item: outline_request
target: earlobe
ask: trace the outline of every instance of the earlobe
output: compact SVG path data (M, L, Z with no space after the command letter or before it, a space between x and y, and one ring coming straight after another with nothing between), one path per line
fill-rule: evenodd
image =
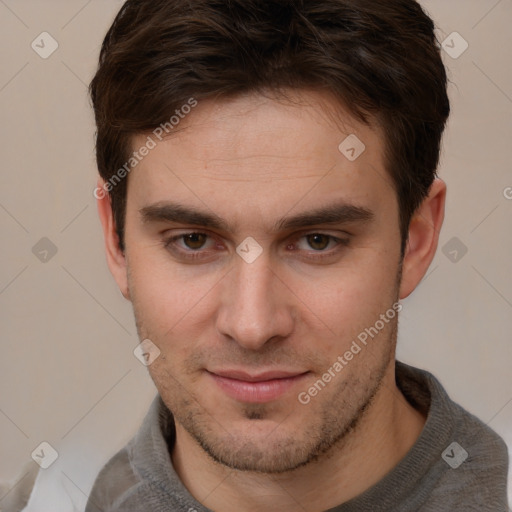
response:
M117 233L111 205L110 197L104 187L104 181L100 178L97 184L97 188L95 192L99 217L102 225L105 247L107 263L112 274L121 292L126 299L130 300L128 285L126 257L119 245L119 237Z
M439 235L444 219L446 192L446 184L441 180L437 178L433 183L427 196L412 217L409 228L409 235L404 257L402 271L402 278L400 288L400 299L406 298L417 286L426 273L435 255L439 239Z

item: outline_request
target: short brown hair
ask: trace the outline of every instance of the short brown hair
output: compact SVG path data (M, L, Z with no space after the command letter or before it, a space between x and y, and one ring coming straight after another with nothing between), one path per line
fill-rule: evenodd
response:
M450 110L447 88L447 78L432 20L415 0L126 0L103 41L97 72L89 86L97 125L96 144L97 164L101 177L107 182L130 158L132 137L156 129L192 97L198 101L266 90L313 88L329 92L357 119L367 124L375 118L385 134L385 164L395 186L399 205L403 255L411 216L427 195L439 164L441 139ZM123 250L127 184L125 178L109 191L120 245Z

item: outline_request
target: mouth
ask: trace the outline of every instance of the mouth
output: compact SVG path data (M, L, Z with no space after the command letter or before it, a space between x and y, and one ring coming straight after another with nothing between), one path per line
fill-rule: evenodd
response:
M205 372L226 395L238 401L248 403L264 403L276 400L304 379L309 372L285 371L269 371L256 374L252 374L239 370L222 370L208 371Z

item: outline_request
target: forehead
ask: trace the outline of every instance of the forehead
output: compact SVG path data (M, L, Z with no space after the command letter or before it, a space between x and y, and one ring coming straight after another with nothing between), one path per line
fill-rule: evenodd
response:
M239 215L261 216L264 212L275 212L291 209L300 202L303 207L318 205L319 200L345 199L353 204L378 206L394 189L384 167L384 139L378 127L364 125L353 118L331 98L312 92L303 92L288 102L255 94L227 100L201 102L174 127L171 135L160 142L153 132L149 134L156 144L129 174L128 202L139 208L167 200L178 199L199 205L215 205L216 214L228 213L230 207L237 209ZM133 150L143 146L148 139L147 134L134 137Z

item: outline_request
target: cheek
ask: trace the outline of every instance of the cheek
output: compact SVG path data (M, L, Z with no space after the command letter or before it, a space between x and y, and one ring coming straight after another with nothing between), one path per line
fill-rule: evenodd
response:
M313 293L307 292L310 301L315 300L330 312L356 311L371 311L393 299L397 286L397 281L399 266L399 251L390 251L375 245L366 247L358 247L348 259L341 265L329 270L320 278L313 276L305 284Z
M129 282L131 293L134 298L134 305L138 311L143 312L145 317L150 318L154 321L161 321L169 327L179 320L180 312L190 300L190 296L197 294L191 281L188 286L179 268L175 265L171 265L163 248L156 244L146 245L138 244L128 245L127 258Z
M159 331L165 328L170 329L178 320L178 302L177 297L173 291L173 287L168 284L166 280L160 278L153 272L146 273L139 268L132 268L131 273L130 286L133 303L136 314L142 316L146 326L148 326L153 330Z
M312 318L315 314L322 320L323 328L328 335L323 342L326 350L333 348L339 349L340 342L344 344L355 337L366 328L374 324L398 299L398 256L391 259L388 254L387 259L376 256L349 269L339 271L330 278L325 280L315 293L307 294L307 298L304 302L308 306L304 310L304 314Z
M184 269L161 260L161 256L153 257L148 249L147 254L132 254L129 260L129 286L140 338L148 338L158 346L163 356L161 361L170 366L187 357L201 339L214 317L217 293L216 285L222 276L212 272L201 275L192 275L192 267Z

